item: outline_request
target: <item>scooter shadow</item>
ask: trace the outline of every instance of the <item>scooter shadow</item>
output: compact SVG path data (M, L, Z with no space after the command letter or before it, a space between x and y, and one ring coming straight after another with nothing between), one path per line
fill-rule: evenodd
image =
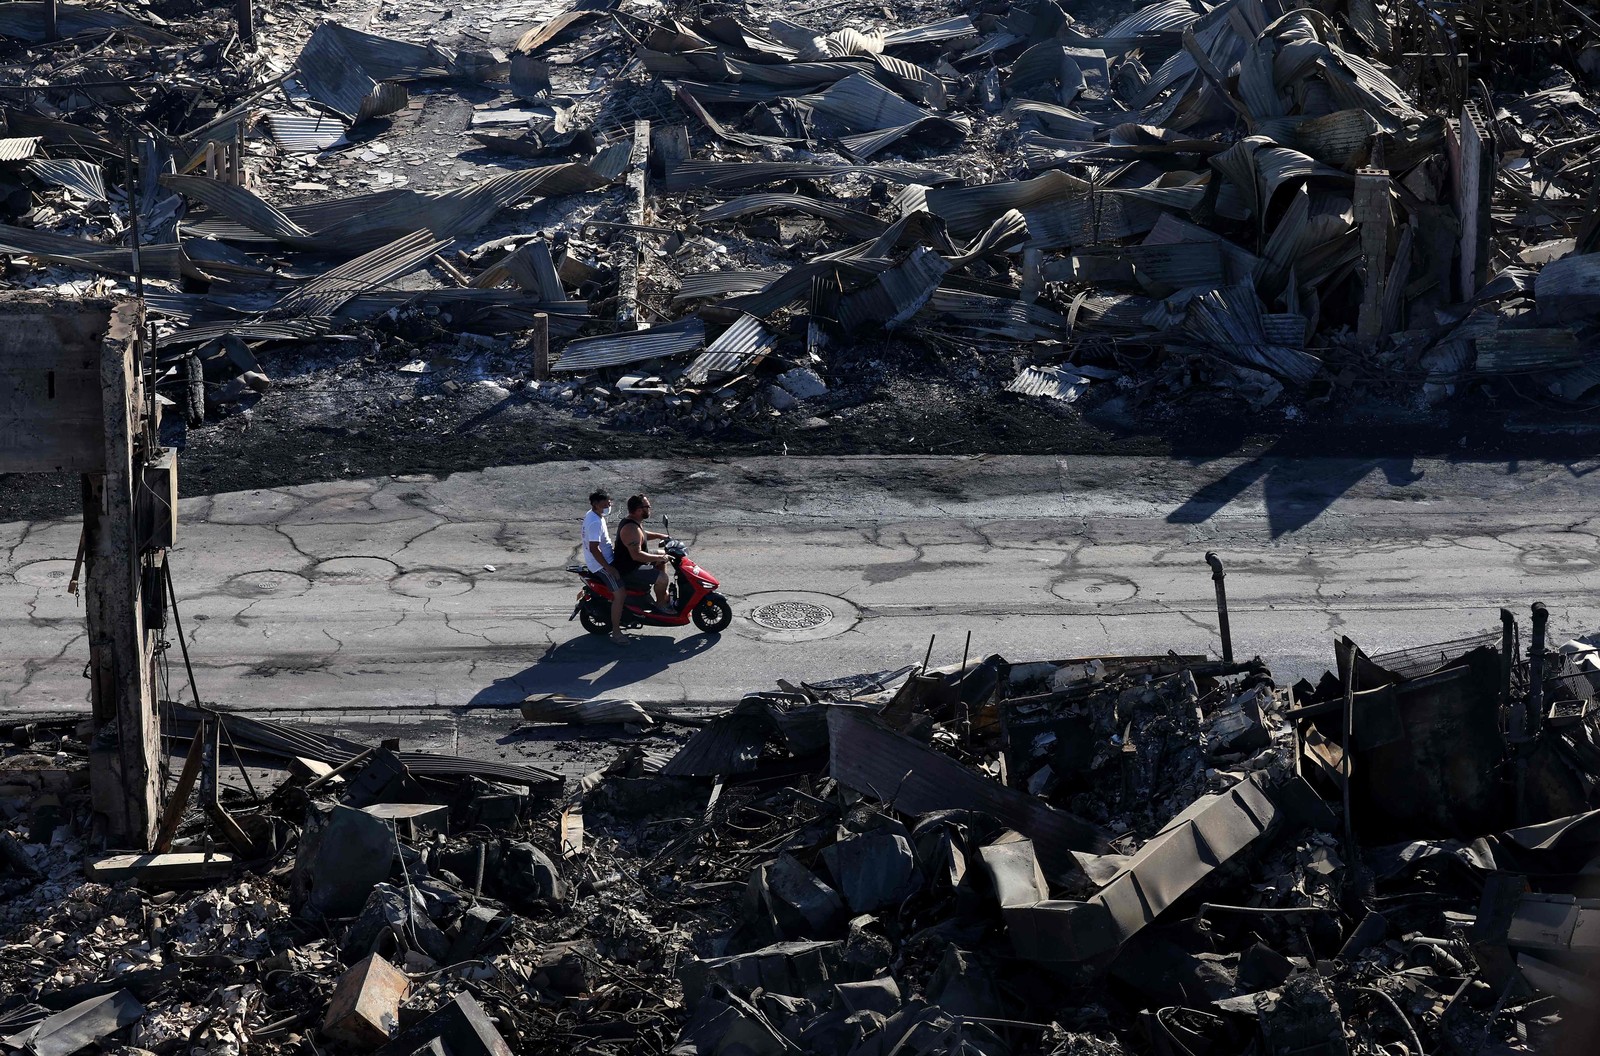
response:
M507 678L502 678L478 691L468 705L480 707L518 703L534 693L559 693L585 699L616 694L622 688L643 682L676 664L705 652L717 643L721 635L697 633L681 638L655 629L630 631L628 645L613 644L607 636L580 633L574 638L552 645L531 666Z

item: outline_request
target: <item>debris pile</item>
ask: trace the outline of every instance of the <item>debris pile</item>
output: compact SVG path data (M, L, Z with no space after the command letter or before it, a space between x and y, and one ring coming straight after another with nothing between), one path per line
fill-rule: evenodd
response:
M684 6L642 13L597 0L530 27L457 25L387 10L384 35L283 7L258 42L237 40L223 11L9 3L0 14L0 57L13 83L0 107L0 244L7 288L50 288L72 296L138 288L157 322L162 391L193 423L257 399L272 383L264 353L308 342L437 398L461 391L461 377L644 428L685 422L707 431L776 413L816 416L882 392L885 379L923 364L986 390L1069 401L1107 381L1146 399L1219 386L1258 406L1342 393L1435 405L1464 388L1581 406L1600 382L1591 356L1600 231L1589 206L1596 140L1594 19L1565 0L1530 20L1514 2L1450 9L1344 0L1317 11L1269 0L1162 0L1121 17L1074 15L1051 0L894 11L839 27L830 11Z
M1579 641L1546 650L1540 623L1525 655L1509 620L1505 632L1372 657L1344 638L1336 643L1337 674L1283 688L1260 659L1234 664L1187 656L1099 657L1012 664L997 656L938 670L922 666L760 692L706 720L668 756L637 735L686 718L612 699L587 712L571 698L529 698L536 721L627 722L635 732L609 765L568 787L536 768L398 752L205 709L170 706L169 735L220 746L201 767L201 809L175 818L161 854L88 858L83 746L68 723L20 729L0 771L4 813L0 1047L56 1056L122 1043L157 1053L272 1051L452 1052L892 1053L1533 1052L1584 1040L1599 978L1592 875L1600 851L1595 648ZM225 776L242 759L281 764L275 787L237 789Z

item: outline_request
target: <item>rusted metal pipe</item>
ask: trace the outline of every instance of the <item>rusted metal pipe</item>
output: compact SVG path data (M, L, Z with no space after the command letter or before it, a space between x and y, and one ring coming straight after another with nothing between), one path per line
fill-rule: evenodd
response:
M1223 663L1233 663L1230 629L1225 589L1225 573L1219 557L1213 552L1208 551L1205 556L1205 560L1212 570L1212 578L1214 583L1218 613Z
M1529 654L1529 687L1525 734L1530 739L1537 735L1543 720L1543 669L1548 611L1542 601L1532 604L1532 632Z

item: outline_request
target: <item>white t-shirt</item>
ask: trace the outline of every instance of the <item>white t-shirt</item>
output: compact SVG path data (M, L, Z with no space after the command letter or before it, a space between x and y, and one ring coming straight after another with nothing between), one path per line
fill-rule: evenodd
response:
M584 562L589 571L596 573L601 572L601 566L596 560L589 546L590 542L598 542L607 563L612 560L613 546L608 524L604 517L591 509L583 520L583 540L580 548Z

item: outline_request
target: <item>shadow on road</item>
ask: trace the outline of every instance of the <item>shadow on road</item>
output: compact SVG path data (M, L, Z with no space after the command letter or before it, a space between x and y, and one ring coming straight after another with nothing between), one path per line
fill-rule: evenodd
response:
M1309 460L1279 456L1276 446L1201 488L1166 518L1170 524L1197 524L1207 521L1260 480L1270 532L1274 539L1307 526L1374 470L1381 470L1391 487L1407 487L1422 479L1423 473L1414 469L1412 457L1324 459Z
M615 645L607 637L583 634L552 646L529 667L508 678L498 679L476 693L468 706L488 706L519 702L534 693L560 693L582 698L613 695L625 687L645 681L677 663L687 660L711 648L721 636L697 633L681 639L664 632L631 632L629 646Z

